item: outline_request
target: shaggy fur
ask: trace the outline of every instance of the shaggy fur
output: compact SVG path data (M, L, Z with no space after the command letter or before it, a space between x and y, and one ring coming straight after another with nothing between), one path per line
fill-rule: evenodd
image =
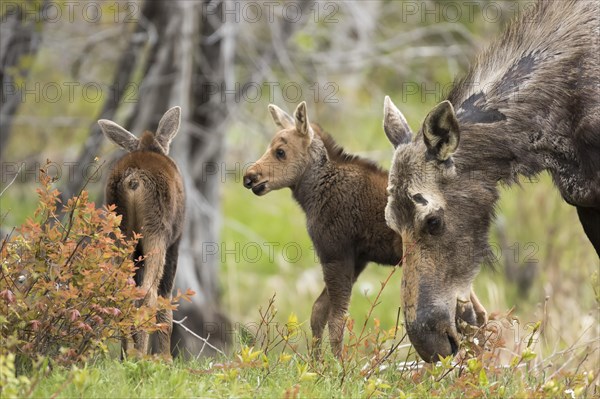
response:
M450 93L448 99L434 108L427 116L419 133L413 142L406 144L412 135L408 127L396 121L404 119L394 105L386 98L385 115L386 133L396 148L389 183L390 194L386 211L386 221L414 250L406 252L404 283L408 288L403 295L407 330L412 343L423 358L429 361L456 351L456 329L454 303L465 299L470 286L488 252L488 233L498 195L498 183L512 183L521 175L531 177L545 170L549 171L564 199L576 207L583 227L595 249L600 254L600 64L600 2L571 0L567 1L539 1L535 8L509 26L505 33L480 55L476 63Z
M387 199L386 195L387 173L372 162L346 153L317 125L308 123L305 102L298 106L293 118L271 104L270 110L277 125L282 129L276 135L267 151L248 171L244 178L244 184L258 195L262 195L271 190L289 187L295 199L306 213L307 229L321 262L326 287L313 305L311 320L311 326L315 347L315 354L319 353L319 346L325 326L329 326L330 341L334 354L339 356L341 352L344 326L353 284L369 261L387 265L396 265L402 260L401 238L386 225L384 214ZM286 154L278 158L278 150Z
M107 181L105 195L106 204L116 204L116 212L122 216L121 229L129 238L135 233L142 234L135 251L134 259L144 258L137 266L135 283L147 292L143 302L152 307L156 306L158 296L170 298L177 266L178 250L184 218L185 201L183 180L177 166L168 155L169 145L179 128L180 108L175 107L165 113L155 134L147 131L139 139L115 123L107 120L99 120L102 130L109 139L129 152L117 161ZM172 310L157 312L157 321L167 324L168 328L158 332L158 353L166 357L170 357L170 340L172 328ZM133 336L135 349L144 355L148 352L148 333L136 332ZM123 339L123 353L127 354L127 339Z

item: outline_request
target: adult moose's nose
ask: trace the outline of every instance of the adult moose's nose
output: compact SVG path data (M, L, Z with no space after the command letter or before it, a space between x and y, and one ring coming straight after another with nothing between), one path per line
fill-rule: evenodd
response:
M407 323L407 332L411 342L419 355L427 362L436 362L442 357L456 354L458 350L459 341L456 328L449 312L445 309L441 307L433 307L428 309L422 309L417 311L417 319L411 323Z

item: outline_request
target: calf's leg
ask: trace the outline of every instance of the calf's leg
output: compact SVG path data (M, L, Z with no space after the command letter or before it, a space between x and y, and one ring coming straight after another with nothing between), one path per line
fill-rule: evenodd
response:
M146 294L143 300L143 304L151 308L156 308L157 304L158 288L163 275L166 252L166 241L163 237L150 235L142 238L142 245L145 251L144 270L141 286L141 288ZM149 334L143 331L137 331L134 335L134 347L140 354L144 355L148 353Z
M354 270L352 262L339 261L325 264L323 266L325 281L330 304L330 308L328 322L331 348L334 354L337 358L341 357L345 322L345 318L348 310L354 278L353 276Z
M167 249L163 275L158 288L158 295L169 300L172 298L172 291L177 267L179 240L178 240ZM170 344L173 325L173 313L171 309L157 311L157 322L166 324L167 328L159 330L157 333L158 337L158 353L165 357L170 357Z
M477 326L481 326L487 323L488 319L486 310L479 300L472 288L470 298L476 316Z
M313 340L313 355L318 358L320 355L320 349L323 332L328 320L330 311L330 302L326 286L320 295L314 303L312 308L311 319L311 328Z

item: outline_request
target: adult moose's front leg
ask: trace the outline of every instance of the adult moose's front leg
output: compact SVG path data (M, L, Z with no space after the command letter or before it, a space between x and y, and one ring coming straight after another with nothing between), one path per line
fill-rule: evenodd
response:
M593 208L577 207L577 212L581 223L588 238L591 242L600 258L600 210Z
M330 302L326 286L313 305L311 316L311 327L313 343L313 356L319 358L321 354L321 344L323 332L328 320L330 311Z
M479 300L472 287L468 299L463 299L459 297L457 301L456 317L470 325L480 327L487 323L487 312Z
M333 354L337 357L341 357L345 324L345 320L349 305L354 277L353 279L354 268L352 262L342 261L328 263L323 265L324 276L330 305L328 324L331 345Z

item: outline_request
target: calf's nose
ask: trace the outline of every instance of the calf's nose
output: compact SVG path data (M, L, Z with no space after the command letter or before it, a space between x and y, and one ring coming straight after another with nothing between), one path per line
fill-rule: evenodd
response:
M253 183L258 179L257 173L249 172L244 176L244 180L243 183L246 188L251 188Z

